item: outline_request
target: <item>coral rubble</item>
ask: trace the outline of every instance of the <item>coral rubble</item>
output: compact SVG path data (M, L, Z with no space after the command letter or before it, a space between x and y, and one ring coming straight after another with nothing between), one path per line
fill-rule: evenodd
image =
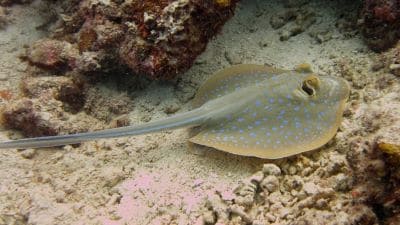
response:
M321 168L317 170L318 164L306 157L300 157L294 161L296 166L281 165L280 167L276 164L265 164L262 170L240 183L233 193L219 193L209 198L202 218L206 223L215 224L333 224L375 224L377 219L373 212L366 206L358 203L353 204L348 192L352 184L351 178L343 174L349 172L344 158L338 154L330 154L330 159L326 161L327 170L323 174ZM303 173L307 170L307 176Z
M362 17L362 23L361 28L367 44L371 47L370 48L376 51L381 51L393 46L400 37L400 1L396 0L365 0L363 4L363 8L361 13Z

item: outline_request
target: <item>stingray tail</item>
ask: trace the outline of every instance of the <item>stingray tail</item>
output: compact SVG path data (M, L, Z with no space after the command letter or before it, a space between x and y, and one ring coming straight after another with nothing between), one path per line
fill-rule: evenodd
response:
M145 123L145 124L129 126L104 130L91 132L65 135L30 138L0 142L0 149L11 148L34 148L58 146L69 144L74 144L92 140L107 138L114 138L118 137L138 135L170 129L174 129L191 126L196 126L202 124L207 118L207 110L202 108L198 108L191 111L183 113L167 118L152 122Z

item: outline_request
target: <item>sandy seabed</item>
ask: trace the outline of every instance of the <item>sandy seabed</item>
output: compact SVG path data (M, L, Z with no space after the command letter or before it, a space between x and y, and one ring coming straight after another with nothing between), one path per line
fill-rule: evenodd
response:
M289 10L280 0L243 0L238 6L234 17L225 25L220 34L212 41L190 70L172 82L151 82L144 88L127 94L133 98L133 111L129 113L131 124L167 117L166 113L172 106L178 113L190 110L190 101L199 85L215 72L232 64L244 63L265 64L289 70L302 63L310 63L314 71L320 74L342 76L351 81L352 91L344 121L336 137L321 149L285 159L269 160L238 156L199 146L192 146L187 143L189 133L187 129L183 129L140 136L89 142L76 147L68 146L61 148L20 151L14 150L0 150L0 224L105 224L109 225L126 224L360 224L373 224L377 222L373 211L363 203L355 200L354 187L358 184L353 171L358 151L362 151L363 145L379 136L389 136L398 128L400 88L398 78L381 70L372 71L371 67L376 55L365 46L355 27L359 3L351 1L314 1L293 7L294 14L303 18L284 21L281 27L275 29L271 25L271 17L276 17ZM0 89L10 89L17 96L19 83L28 66L17 58L24 51L23 47L48 34L35 28L49 20L48 10L45 3L36 1L29 5L17 5L10 8L10 21L7 27L0 31ZM118 95L119 91L112 82L98 84L100 91ZM291 37L290 30L301 22L300 33ZM366 123L376 119L373 115L381 115L377 121L385 126ZM1 134L1 139L7 139L10 131L4 130Z

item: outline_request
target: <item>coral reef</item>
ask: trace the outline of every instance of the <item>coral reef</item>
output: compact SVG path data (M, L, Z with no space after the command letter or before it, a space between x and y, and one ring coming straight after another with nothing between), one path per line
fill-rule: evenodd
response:
M113 122L111 118L128 113L132 107L129 97L125 94L114 94L107 96L96 90L91 81L118 74L135 74L156 79L171 79L190 68L196 58L205 48L207 43L220 29L227 19L232 16L237 0L209 0L205 1L195 0L143 1L102 1L92 0L78 1L70 0L68 4L62 5L64 13L59 15L61 19L51 38L45 38L37 41L26 49L26 54L21 57L32 65L28 74L22 85L23 99L13 102L4 112L3 116L6 126L10 128L21 129L25 135L30 136L52 135L62 133L74 133L77 129L70 129L59 122L49 122L63 114L69 116L83 111L89 116L115 126L125 125L130 122L125 118L120 118ZM56 110L50 110L45 107L35 106L36 102L45 99L59 106ZM171 112L176 110L172 108L166 111ZM42 113L50 115L43 117ZM87 130L86 126L81 131Z
M72 15L63 15L63 24L53 36L61 41L49 40L43 40L31 47L28 57L35 65L43 66L58 67L66 64L75 69L71 62L77 60L75 66L86 65L85 62L100 67L105 63L127 66L136 74L149 76L154 79L170 79L190 68L196 58L205 48L207 43L220 29L227 19L232 16L237 0L209 0L205 1L193 0L158 1L128 1L124 2L112 1L85 0L79 3L78 8L69 6ZM61 40L68 40L70 44ZM76 52L81 53L77 57ZM74 50L71 49L73 43ZM40 61L36 59L45 59Z
M400 37L400 2L397 0L365 0L363 4L363 8L361 13L362 21L361 25L361 29L366 41L370 48L376 51L381 51L393 46Z

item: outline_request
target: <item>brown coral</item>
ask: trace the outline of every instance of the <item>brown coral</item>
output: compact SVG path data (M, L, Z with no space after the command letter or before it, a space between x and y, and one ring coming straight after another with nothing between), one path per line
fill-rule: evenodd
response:
M363 22L361 28L367 44L371 47L370 48L376 51L381 51L393 46L400 37L400 1L396 0L365 0L362 12L362 18Z
M63 69L66 67L72 67L75 65L75 61L78 57L78 52L76 48L71 44L67 42L48 39L44 39L36 42L27 50L27 58L29 62L37 66L42 68L55 69Z
M237 0L204 0L198 0L129 1L121 3L113 1L105 3L89 0L80 2L78 11L66 19L63 28L63 32L55 34L59 39L66 39L75 42L81 54L88 52L96 53L99 58L107 58L117 64L127 65L134 73L148 76L154 79L170 79L190 68L195 59L205 48L207 43L219 30L226 20L232 16ZM39 65L55 65L61 60L44 54L44 63L33 62ZM52 53L48 47L42 46L46 49L41 52Z

